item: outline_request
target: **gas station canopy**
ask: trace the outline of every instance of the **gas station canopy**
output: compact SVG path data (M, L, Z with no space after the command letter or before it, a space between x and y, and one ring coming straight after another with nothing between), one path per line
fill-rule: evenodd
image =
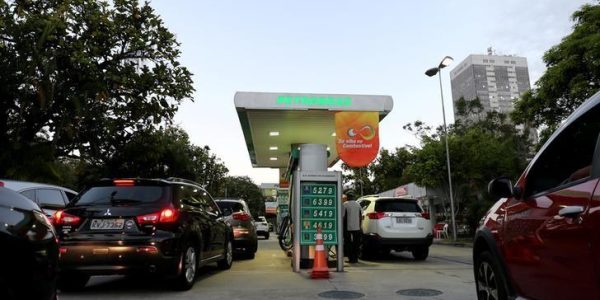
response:
M328 165L331 166L337 162L338 156L335 147L335 112L344 111L361 111L378 112L380 121L392 110L393 102L391 96L371 95L314 94L280 93L236 92L234 99L235 105L239 117L248 151L253 167L266 167L283 169L287 167L292 147L301 144L326 144L330 154L328 158Z

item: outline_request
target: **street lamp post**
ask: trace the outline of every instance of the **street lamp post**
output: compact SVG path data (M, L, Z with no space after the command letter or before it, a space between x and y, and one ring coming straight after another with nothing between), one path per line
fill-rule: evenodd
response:
M449 190L451 210L451 220L453 241L456 241L456 228L454 207L453 192L451 172L450 161L449 149L448 142L448 137L445 114L445 110L443 94L442 82L441 73L441 69L449 65L453 62L453 58L449 56L445 56L438 66L427 70L425 74L430 77L435 76L437 73L439 76L439 80L441 97L443 117L443 127L445 139L446 158L448 174Z

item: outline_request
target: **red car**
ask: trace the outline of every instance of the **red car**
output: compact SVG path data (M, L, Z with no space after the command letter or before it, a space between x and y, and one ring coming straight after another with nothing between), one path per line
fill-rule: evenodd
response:
M492 180L489 185L489 193L501 198L488 212L481 221L481 225L476 234L473 251L475 276L478 299L507 299L520 297L530 299L600 299L600 92L586 101L561 125L540 150L515 184L505 177Z

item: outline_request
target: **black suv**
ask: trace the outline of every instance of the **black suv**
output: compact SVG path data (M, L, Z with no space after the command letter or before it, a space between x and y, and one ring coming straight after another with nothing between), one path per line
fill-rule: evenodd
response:
M110 179L102 180L86 188L62 211L57 212L54 218L55 226L60 239L60 270L59 287L64 290L83 288L91 275L125 274L138 273L171 277L175 288L183 290L190 289L193 285L198 268L206 264L216 262L221 269L230 269L232 262L232 247L233 235L229 226L225 223L221 212L209 194L195 182L173 178L163 179Z

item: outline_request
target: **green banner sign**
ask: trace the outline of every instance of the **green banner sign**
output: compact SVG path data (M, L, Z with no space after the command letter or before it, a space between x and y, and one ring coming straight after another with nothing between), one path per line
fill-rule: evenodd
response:
M317 182L301 182L300 191L301 196L300 203L300 216L301 234L300 245L312 245L316 244L316 238L317 228L321 226L324 244L329 245L333 245L337 244L337 216L338 214L337 183Z

